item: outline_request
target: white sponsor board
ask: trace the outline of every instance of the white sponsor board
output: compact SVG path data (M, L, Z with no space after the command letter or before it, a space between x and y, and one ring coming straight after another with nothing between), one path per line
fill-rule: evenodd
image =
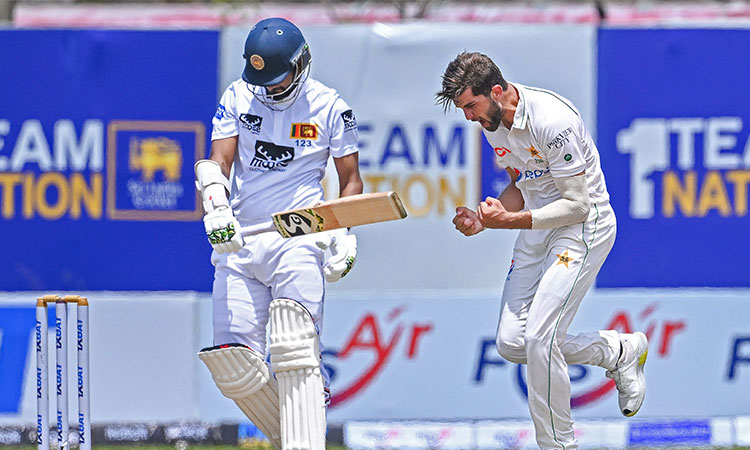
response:
M485 450L510 449L538 449L532 421L506 420L504 421L479 421L471 423L452 422L446 423L418 422L350 422L344 426L344 442L349 449L474 449ZM628 422L621 421L581 421L575 424L575 432L580 448L623 448L627 446Z
M378 449L462 449L475 448L473 425L465 423L386 422L366 423L352 422L345 427L345 442L348 448L355 450Z
M509 265L515 232L485 233L467 240L455 230L451 222L456 206L465 205L474 208L481 199L481 133L478 125L466 121L460 111L443 112L435 103L435 94L441 87L441 77L448 63L461 51L480 51L494 58L508 80L553 89L571 99L581 111L590 129L594 131L594 54L595 28L589 25L544 26L471 24L378 24L370 25L306 25L301 27L311 49L312 61L311 76L336 89L352 107L359 126L361 170L366 192L394 190L399 193L409 214L407 220L356 228L360 247L357 269L329 290L369 290L374 286L396 289L461 289L472 276L471 288L481 289L495 287ZM248 27L230 27L222 30L220 90L239 77L244 67L243 50ZM328 193L337 192L329 164ZM451 262L437 265L436 255L450 255ZM500 192L484 192L494 196Z
M195 356L199 342L197 295L190 292L144 293L85 292L60 294L81 294L89 297L90 370L91 421L98 423L113 421L190 420L200 418L198 365L200 361ZM13 341L0 329L0 372L3 376L3 387L0 398L4 410L0 417L0 423L36 423L36 360L33 330L35 322L34 309L37 297L48 293L20 292L0 294L0 317L17 317L22 324L4 323L5 328L14 330ZM75 316L69 307L69 328L68 385L71 418L76 417L76 391ZM55 333L53 328L49 333L50 417L56 417L54 363ZM20 388L20 396L10 393Z
M750 415L748 416L738 417L735 422L736 426L736 441L735 445L744 446L750 446Z
M536 449L535 432L532 422L528 420L505 420L446 423L420 422L349 422L344 427L344 443L351 449L379 448L384 449L413 448L470 449L485 450L508 449ZM732 418L696 418L688 420L674 420L646 421L634 419L630 420L579 420L574 423L574 430L579 448L586 449L610 448L615 449L629 448L680 447L729 447L743 443L747 416ZM433 438L429 441L414 439L414 436ZM462 439L447 439L459 435ZM442 441L434 438L443 435Z
M332 387L333 401L328 417L333 421L389 419L463 420L481 418L503 419L528 417L525 392L525 367L503 361L495 349L494 338L499 310L499 292L470 294L444 291L422 296L410 292L372 295L335 295L330 303L324 335L327 352L325 361L334 371ZM747 414L748 406L745 393L750 389L750 334L746 319L750 306L750 295L745 291L599 291L588 294L571 329L571 333L612 328L625 331L645 331L651 341L647 366L648 394L638 418L679 417ZM574 418L619 418L616 390L602 368L573 365L570 369Z
M329 295L323 332L324 359L332 375L332 403L327 414L330 422L411 420L458 421L528 419L523 367L501 360L493 345L499 306L499 291L409 291L362 294L334 292ZM213 421L246 420L233 403L221 395L195 353L202 347L211 345L211 302L208 294L83 292L90 300L92 422L116 422L204 420ZM609 328L646 331L651 342L646 371L649 391L638 420L750 415L746 393L750 391L750 332L746 319L750 313L750 294L745 291L710 290L704 291L593 291L584 302L570 332ZM4 382L0 397L0 424L32 424L36 413L33 331L35 293L0 293L0 372ZM571 366L574 420L620 420L615 390L600 368ZM713 433L720 442L733 439L727 426L715 425ZM10 322L18 316L20 327Z

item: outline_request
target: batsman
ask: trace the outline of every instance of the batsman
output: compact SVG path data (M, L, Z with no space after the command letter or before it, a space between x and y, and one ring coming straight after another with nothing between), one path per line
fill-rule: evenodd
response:
M436 98L446 110L452 105L463 111L466 119L480 124L501 165L506 168L511 181L498 198L489 197L474 210L459 206L453 221L457 230L468 237L489 229L520 229L502 296L496 342L499 353L508 361L527 365L528 405L540 449L575 450L578 446L571 416L568 364L585 364L603 367L616 382L620 412L627 417L636 414L642 406L646 387L643 369L647 354L647 338L642 332L622 334L610 329L570 335L567 331L582 301L615 242L616 221L600 164L599 153L577 110L570 101L551 91L507 82L493 61L484 54L463 52L448 64L442 79L442 88Z
M213 345L198 352L222 394L235 402L244 414L265 434L277 449L321 450L325 449L326 415L328 376L321 362L321 332L325 281L334 282L349 273L357 255L356 238L346 228L286 239L276 232L266 232L244 238L239 229L267 221L272 213L315 205L323 200L322 178L330 155L333 159L338 177L340 197L363 193L363 184L359 172L356 119L350 107L336 91L309 77L311 52L299 28L283 18L268 18L257 23L249 32L244 49L245 66L241 77L226 88L214 117L210 157L195 164L196 184L203 200L205 229L213 249L211 260L215 268L213 288ZM266 364L267 344L270 355L270 367Z

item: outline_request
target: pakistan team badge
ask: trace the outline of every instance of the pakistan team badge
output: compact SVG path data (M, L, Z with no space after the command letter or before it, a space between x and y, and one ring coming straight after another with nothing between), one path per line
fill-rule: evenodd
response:
M558 256L558 261L556 265L559 265L564 264L566 268L569 268L569 263L573 261L575 258L571 256L568 255L568 251L567 249L561 254L556 254L557 258Z

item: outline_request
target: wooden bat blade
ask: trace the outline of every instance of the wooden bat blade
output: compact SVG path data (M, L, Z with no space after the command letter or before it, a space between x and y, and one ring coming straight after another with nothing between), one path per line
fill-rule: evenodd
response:
M286 238L335 229L401 219L406 217L407 213L396 192L387 192L362 194L345 197L322 203L313 207L296 209L272 214L273 222L278 232Z

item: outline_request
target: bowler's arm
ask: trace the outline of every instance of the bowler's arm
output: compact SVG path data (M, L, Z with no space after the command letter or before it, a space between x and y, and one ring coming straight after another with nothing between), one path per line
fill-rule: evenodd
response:
M498 198L508 212L517 212L523 210L524 206L524 200L520 190L516 186L515 182L517 175L512 168L506 167L506 170L510 177L511 182L503 191Z

